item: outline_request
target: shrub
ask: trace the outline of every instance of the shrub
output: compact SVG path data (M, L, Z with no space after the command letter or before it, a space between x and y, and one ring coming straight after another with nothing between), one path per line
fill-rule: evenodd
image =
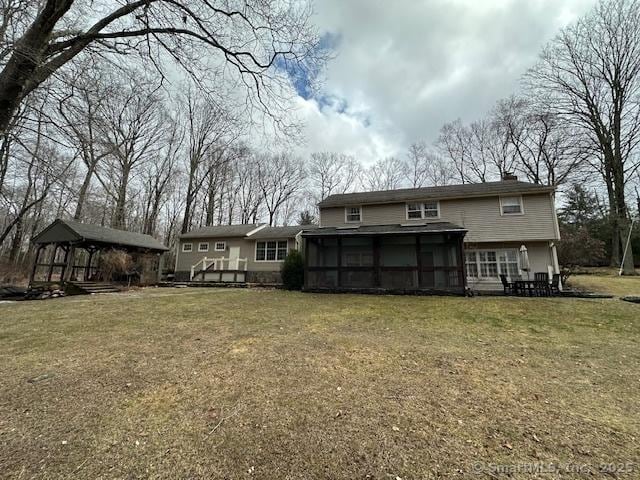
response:
M129 272L133 266L133 259L127 252L119 250L113 249L108 251L104 251L100 253L98 261L99 270L101 274L101 279L105 281L111 281Z
M288 290L301 290L304 283L304 262L302 254L296 250L292 250L286 257L281 269L281 275L284 288Z
M563 283L571 276L576 267L583 266L597 265L605 259L605 245L602 241L591 236L590 232L584 227L580 227L576 229L562 229L561 234L562 239L558 244L558 248L557 252L559 262L562 268L561 275Z

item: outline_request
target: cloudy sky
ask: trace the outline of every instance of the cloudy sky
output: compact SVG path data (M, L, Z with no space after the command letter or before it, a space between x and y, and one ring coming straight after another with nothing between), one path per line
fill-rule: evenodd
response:
M321 91L311 99L298 98L300 112L307 122L305 152L328 150L351 153L366 164L388 155L403 155L407 145L416 140L434 141L442 124L460 118L467 121L480 117L499 99L517 91L519 78L534 61L542 46L563 27L588 11L596 0L319 0L315 2L317 26L333 40L335 57L328 66Z

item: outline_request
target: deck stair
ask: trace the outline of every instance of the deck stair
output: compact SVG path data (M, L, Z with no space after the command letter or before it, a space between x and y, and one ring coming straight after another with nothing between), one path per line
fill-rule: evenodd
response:
M113 284L101 282L79 281L67 282L74 287L80 291L78 293L84 294L115 293L122 291Z
M247 258L227 258L223 257L215 258L210 258L204 257L191 267L190 277L190 281L210 281L240 283L245 283L246 279L247 265Z

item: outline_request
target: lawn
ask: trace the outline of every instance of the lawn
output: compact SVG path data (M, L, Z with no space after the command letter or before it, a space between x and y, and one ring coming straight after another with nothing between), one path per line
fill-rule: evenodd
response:
M582 468L562 478L601 478L601 464L626 464L640 460L640 305L613 300L476 297L472 298L329 295L239 289L149 289L130 293L0 305L0 475L9 478L175 478L351 479L504 478L489 463L526 469L526 464L557 462L565 468ZM617 467L617 478L638 478L640 465ZM535 478L558 478L549 472ZM533 478L519 473L508 478Z
M628 295L640 296L640 276L619 276L616 269L608 268L600 268L598 269L584 269L585 273L571 276L569 280L570 286L578 288L582 290L623 296Z

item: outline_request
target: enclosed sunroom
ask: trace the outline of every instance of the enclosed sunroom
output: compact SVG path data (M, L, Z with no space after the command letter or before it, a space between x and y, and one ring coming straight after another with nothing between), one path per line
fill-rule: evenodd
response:
M414 293L441 293L464 294L466 285L465 281L463 241L466 232L464 228L445 222L437 222L419 225L385 225L342 227L327 227L303 233L305 257L305 289L311 291L344 291Z

